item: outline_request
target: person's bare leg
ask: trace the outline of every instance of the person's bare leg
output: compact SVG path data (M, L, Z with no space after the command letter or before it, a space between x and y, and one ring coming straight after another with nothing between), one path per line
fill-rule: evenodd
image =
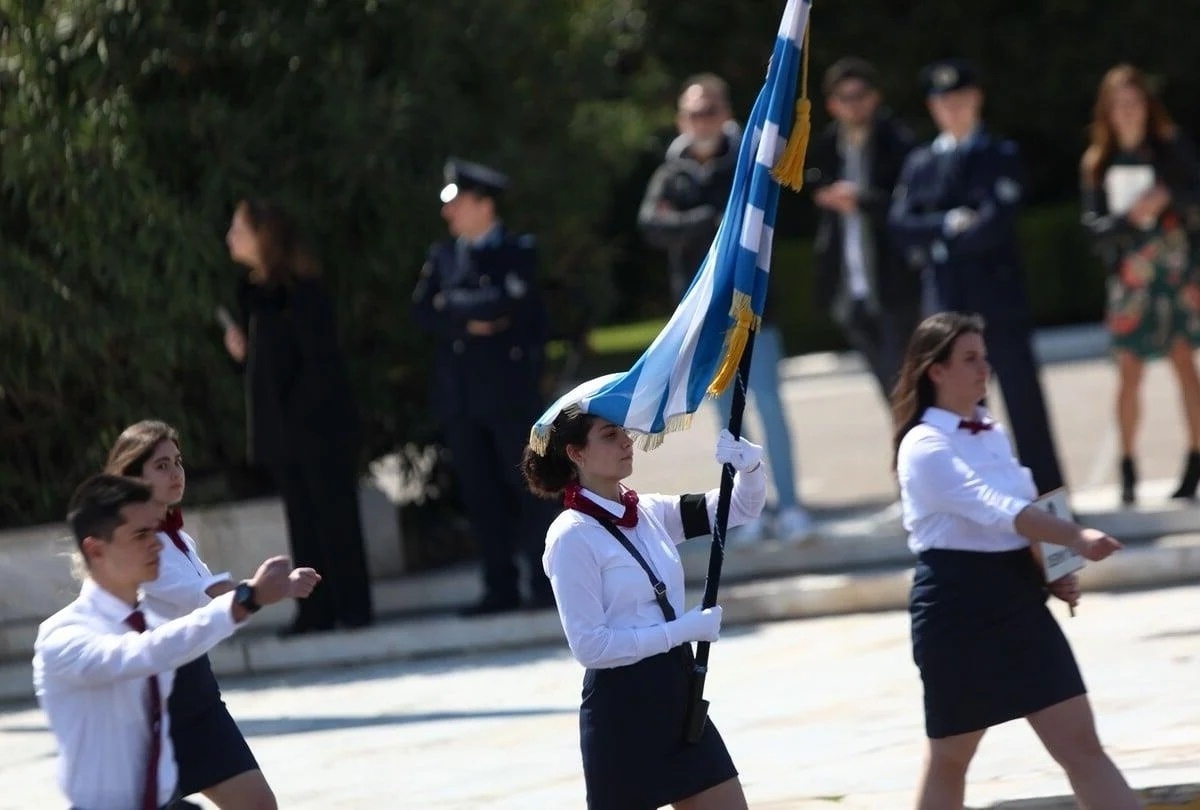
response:
M1139 810L1141 804L1121 773L1105 752L1098 738L1090 704L1086 695L1079 695L1034 713L1026 718L1053 758L1064 768L1078 802L1084 810Z
M986 730L981 730L949 737L929 740L925 767L919 788L916 806L917 810L962 810L965 800L966 772Z
M1200 372L1197 368L1193 346L1187 341L1178 337L1170 347L1168 357L1177 378L1182 402L1184 419L1188 434L1189 450L1200 450Z
M676 810L747 810L747 804L739 778L734 777L713 787L678 802L673 803L672 807Z
M215 804L221 810L278 810L278 805L273 793L261 771L256 769L241 773L202 792L204 796Z
M1117 350L1116 355L1118 374L1118 382L1116 398L1116 414L1120 444L1123 457L1134 458L1136 454L1136 441L1140 418L1140 397L1144 366L1144 361L1134 353L1126 350Z

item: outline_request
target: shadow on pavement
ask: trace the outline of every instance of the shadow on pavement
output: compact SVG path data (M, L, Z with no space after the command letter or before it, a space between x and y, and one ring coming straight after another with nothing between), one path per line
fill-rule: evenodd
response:
M238 725L245 736L263 737L346 729L462 720L505 719L554 715L574 715L579 711L575 708L536 708L523 708L470 711L442 711L407 714L392 714L369 716L284 717L239 720ZM3 728L5 733L22 734L45 734L50 732L45 724L9 725Z
M543 707L469 711L441 711L406 714L390 714L374 716L287 717L239 720L238 725L246 737L282 736L292 734L381 726L406 725L460 720L505 719L554 715L574 715L579 711L574 708L556 708Z

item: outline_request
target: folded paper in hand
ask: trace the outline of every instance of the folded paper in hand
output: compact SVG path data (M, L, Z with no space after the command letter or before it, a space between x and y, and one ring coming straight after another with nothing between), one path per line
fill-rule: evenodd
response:
M1086 559L1071 548L1043 541L1032 541L1031 548L1041 567L1047 583L1056 581L1083 568ZM1074 519L1069 503L1069 497L1065 488L1059 488L1043 495L1033 502L1034 506L1048 513L1067 520Z

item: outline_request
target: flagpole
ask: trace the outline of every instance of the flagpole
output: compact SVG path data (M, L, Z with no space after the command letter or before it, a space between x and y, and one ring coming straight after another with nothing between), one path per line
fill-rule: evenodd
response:
M704 594L702 600L702 608L710 608L716 605L723 563L726 533L736 470L728 462L723 466ZM703 697L711 643L702 641L697 643L691 683L688 710L685 723L685 740L692 745L700 741L707 719L708 701ZM746 342L738 367L734 383L728 429L735 439L740 438L756 330L752 327L748 332Z

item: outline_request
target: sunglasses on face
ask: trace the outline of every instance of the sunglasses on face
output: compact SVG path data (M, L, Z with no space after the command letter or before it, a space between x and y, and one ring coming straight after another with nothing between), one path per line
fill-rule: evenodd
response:
M695 110L685 111L682 113L686 118L693 119L706 119L715 117L718 113L718 109L714 106L710 106Z

